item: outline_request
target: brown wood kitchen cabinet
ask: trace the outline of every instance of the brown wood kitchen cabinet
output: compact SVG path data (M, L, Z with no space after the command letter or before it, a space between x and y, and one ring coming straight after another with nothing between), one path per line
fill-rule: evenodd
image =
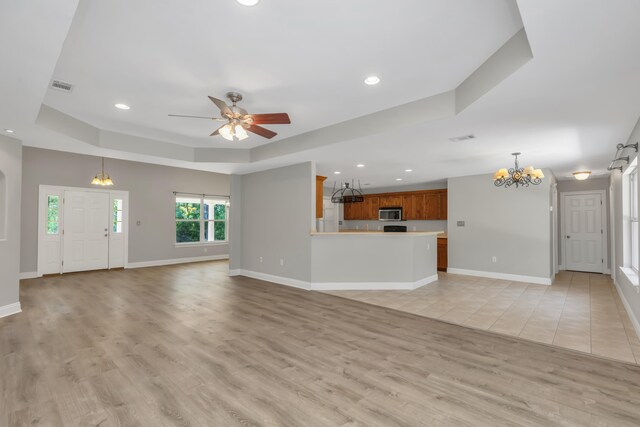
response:
M403 207L403 219L410 220L447 220L447 189L440 190L427 190L407 192L372 194L364 195L364 202L360 203L348 203L344 205L344 220L378 220L378 209L382 207Z
M446 237L437 237L437 270L447 272L448 256L448 241Z
M316 178L316 218L323 218L323 182L328 178L326 177L317 175Z

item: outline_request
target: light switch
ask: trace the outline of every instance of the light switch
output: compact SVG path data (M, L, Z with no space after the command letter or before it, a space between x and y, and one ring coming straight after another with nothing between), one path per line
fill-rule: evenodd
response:
M457 221L457 226L460 227L465 227L465 221Z

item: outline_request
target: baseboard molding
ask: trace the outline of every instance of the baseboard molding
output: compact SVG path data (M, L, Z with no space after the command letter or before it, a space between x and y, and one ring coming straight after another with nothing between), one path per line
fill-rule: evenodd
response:
M310 282L279 276L272 275L264 273L241 269L237 269L235 270L230 270L229 274L236 276L240 275L256 279L293 287L305 290L311 290L311 286Z
M413 290L438 280L438 274L413 282L328 282L318 283L303 281L295 279L242 269L229 270L229 276L244 276L256 279L293 287L300 289L307 290L327 291L328 290Z
M37 272L21 272L19 275L19 279L22 280L31 279L39 277Z
M629 303L621 289L616 277L614 274L613 281L617 292L620 298L637 335L640 339L640 321L636 317Z
M11 304L0 307L0 318L16 314L21 312L21 307L20 302L16 302L16 303Z
M413 290L438 280L438 274L414 282L335 282L311 283L311 290L325 291L332 290Z
M531 276L518 275L502 273L472 270L453 268L448 268L447 273L488 278L507 280L530 283L546 285L552 285L552 279L543 277Z
M182 258L151 261L128 263L125 268L131 269L134 268L139 268L159 266L187 263L200 262L218 260L228 259L230 255L226 254L221 255L216 255L197 257Z

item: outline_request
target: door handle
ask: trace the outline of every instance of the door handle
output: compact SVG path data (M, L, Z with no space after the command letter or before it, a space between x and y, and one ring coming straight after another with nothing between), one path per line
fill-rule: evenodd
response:
M569 239L570 237L571 236L567 235L566 238Z
M105 234L104 237L108 237L108 234Z

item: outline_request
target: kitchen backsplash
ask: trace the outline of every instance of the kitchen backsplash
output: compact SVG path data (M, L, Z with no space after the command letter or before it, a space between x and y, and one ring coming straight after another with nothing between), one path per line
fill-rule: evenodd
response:
M382 230L385 225L398 225L407 226L407 231L447 231L447 220L432 220L428 221L422 220L397 221L378 221L374 220L370 221L358 220L351 220L349 221L342 221L342 225L340 225L340 230L351 229L366 230L368 225L368 230L371 231Z

